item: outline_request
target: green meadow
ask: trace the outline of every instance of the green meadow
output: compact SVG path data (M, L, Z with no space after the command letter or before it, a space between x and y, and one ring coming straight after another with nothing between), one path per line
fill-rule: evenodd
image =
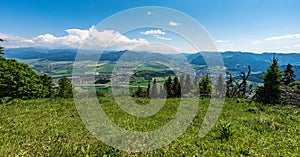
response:
M209 99L205 98L194 104L199 106L196 115L183 135L169 144L159 149L147 152L134 153L116 149L107 145L100 141L89 132L84 125L79 116L74 103L72 99L57 99L14 100L6 104L0 105L0 154L7 156L299 156L300 148L300 109L294 106L264 105L260 104L244 99L226 99L222 112L217 122L206 136L200 138L198 135L200 127L208 107ZM119 126L127 130L131 130L145 132L155 130L168 123L177 111L180 99L168 99L159 112L152 116L143 118L133 116L123 111L114 100L112 97L100 97L99 99L102 109L113 122ZM145 98L134 98L134 101L141 105L147 104L149 100Z

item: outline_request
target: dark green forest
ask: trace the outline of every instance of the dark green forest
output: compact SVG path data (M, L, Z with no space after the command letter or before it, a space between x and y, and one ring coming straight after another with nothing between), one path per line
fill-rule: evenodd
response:
M3 56L5 52L3 47L0 47L0 102L5 103L14 99L21 99L25 100L27 99L50 98L56 96L60 97L64 97L69 98L72 92L72 86L70 81L64 77L61 79L58 87L55 87L51 77L45 74L38 74L30 68L27 64L21 63L14 59L7 59ZM2 42L5 40L1 40Z

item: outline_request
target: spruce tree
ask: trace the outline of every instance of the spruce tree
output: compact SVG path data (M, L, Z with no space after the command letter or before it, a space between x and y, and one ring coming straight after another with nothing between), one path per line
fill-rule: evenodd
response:
M63 77L59 79L59 83L58 92L57 96L63 98L69 98L73 97L73 93L72 90L73 88L71 82L67 77L63 76Z
M183 88L184 90L183 89L184 93L185 94L189 93L192 89L192 84L191 79L189 74L187 74L184 84Z
M293 66L290 64L289 63L283 73L283 76L282 81L285 85L289 85L291 83L295 82L295 79L296 75L294 73Z
M159 92L159 97L162 98L166 97L166 93L163 89L163 86L161 84Z
M223 75L221 74L219 74L215 87L215 91L217 96L220 97L226 96L226 86L225 82L223 78Z
M181 87L183 87L184 89L185 78L183 73L180 78L180 83ZM182 94L184 94L184 91L182 91Z
M200 83L199 81L199 86L200 96L204 96L205 97L209 95L210 93L211 95L212 88L210 79L208 75L202 77Z
M154 78L152 87L150 93L151 98L156 98L158 95L157 82L155 78Z
M180 98L181 96L181 88L180 83L177 76L175 76L174 79L172 86L172 92L173 90L172 94L173 93L172 97L175 97Z
M146 93L139 85L137 89L134 93L133 96L140 97L146 97Z
M167 97L168 98L172 97L172 88L171 90L172 86L172 80L170 75L167 80L165 82L164 86L166 91Z
M267 103L271 104L275 104L279 102L280 96L281 73L280 73L279 69L278 60L274 57L271 65L267 70L266 74L263 76L264 84L264 85L259 87L256 92L256 95L257 101L267 104Z

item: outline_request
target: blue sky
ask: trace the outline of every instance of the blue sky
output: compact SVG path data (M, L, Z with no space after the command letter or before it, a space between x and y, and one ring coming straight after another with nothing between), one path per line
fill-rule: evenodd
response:
M178 10L185 13L198 21L210 34L215 41L220 51L232 50L236 51L271 52L300 52L300 1L296 0L171 0L159 0L155 1L147 0L97 0L83 1L73 0L69 1L53 0L45 1L36 0L18 1L2 0L0 7L0 17L1 21L0 28L0 37L9 41L5 43L8 47L29 46L31 42L37 42L39 36L44 38L48 37L53 38L66 36L70 33L65 31L70 29L83 30L89 30L94 25L96 25L104 19L123 10L135 7L148 6L162 6ZM168 33L163 36L166 39L172 39L172 42L168 40L170 44L179 42L175 36ZM142 35L136 36L139 33L133 33L127 37L131 39L145 38L150 41L151 39ZM22 40L28 43L20 42ZM47 34L49 36L41 36ZM36 43L31 45L37 45Z

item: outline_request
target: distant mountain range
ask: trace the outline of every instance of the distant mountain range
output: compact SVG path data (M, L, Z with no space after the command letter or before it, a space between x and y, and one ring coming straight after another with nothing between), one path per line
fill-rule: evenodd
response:
M252 72L264 72L269 65L275 53L267 53L259 54L248 52L229 52L222 52L221 54L223 58L224 63L228 71L236 71L241 70L246 71L248 66L250 64ZM77 51L76 49L52 49L30 48L15 48L13 49L5 49L5 57L9 58L26 59L43 59L51 61L74 61L76 57ZM163 62L172 60L176 61L180 54L166 54L147 52L140 52L128 51L107 51L102 54L100 60L110 61L114 62L119 60L126 52L126 58L121 58L128 61L133 60L143 60L147 59L160 61ZM283 70L288 63L292 64L299 80L300 76L300 54L294 53L284 54L280 53L276 53L275 56L279 60L279 64ZM191 64L198 65L206 65L202 54L209 55L215 52L203 52L201 53L183 54ZM82 58L85 60L93 60L98 59L94 57L92 50L87 52ZM143 56L138 54L143 53Z

